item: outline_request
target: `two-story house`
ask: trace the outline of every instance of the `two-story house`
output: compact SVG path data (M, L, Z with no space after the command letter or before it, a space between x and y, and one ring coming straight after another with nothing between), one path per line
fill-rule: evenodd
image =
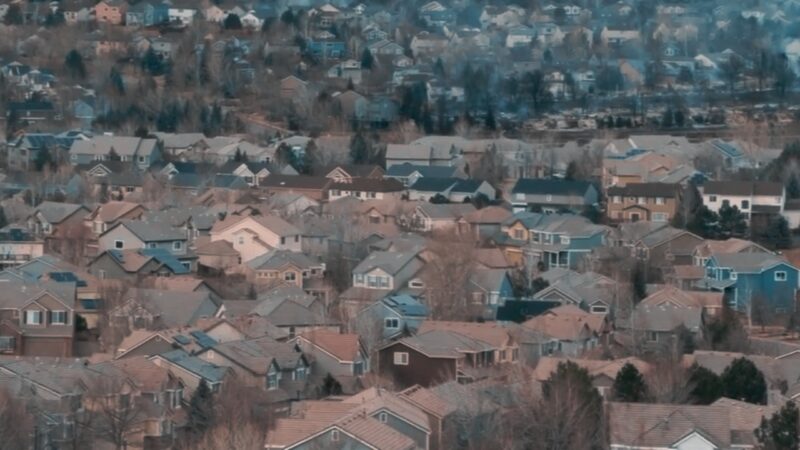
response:
M100 235L115 225L122 220L131 220L140 219L146 210L141 204L137 203L121 201L110 201L106 203L99 205L85 218L86 226L96 235Z
M161 153L157 139L133 137L105 136L96 136L90 139L74 141L69 151L70 162L74 165L91 163L95 161L118 161L127 163L140 170L145 170L160 159Z
M191 261L182 262L174 255L167 250L158 248L152 249L113 250L105 250L87 264L89 272L102 280L110 279L127 281L136 284L149 277L171 277L189 274L192 267Z
M240 253L243 262L247 262L272 250L286 250L300 253L302 249L302 231L279 217L271 215L245 216L232 214L228 216L223 220L216 222L210 232L211 241L224 240L232 244L234 249Z
M517 364L519 357L519 347L506 328L496 323L478 323L435 321L424 321L420 328L418 334L386 344L378 349L378 373L393 380L400 386L409 386L417 384L427 387L453 380L469 382L485 379L493 368L506 364Z
M406 294L398 294L384 297L361 310L355 320L355 327L361 335L380 340L391 339L406 332L416 332L421 324L428 316L428 308L416 298Z
M296 337L293 341L297 347L313 361L312 370L321 381L329 374L340 383L345 393L354 393L358 391L358 378L370 371L370 364L369 355L359 335L354 333L342 334L327 330L321 329L306 332Z
M767 307L771 312L779 314L792 313L795 308L795 300L800 280L800 270L778 255L759 253L730 253L711 256L706 262L706 273L703 283L708 289L723 292L727 304L739 311L746 312L756 308Z
M516 214L504 222L500 233L492 238L495 243L504 250L509 261L525 264L529 267L535 267L540 261L547 267L576 268L593 249L605 244L608 227L594 224L583 216L568 214L545 214L522 212Z
M784 209L786 194L785 189L782 183L758 181L754 182L746 181L708 181L701 188L703 203L710 211L719 212L723 206L737 207L749 220L757 215L781 214Z
M79 204L65 203L46 201L38 205L31 215L27 218L27 224L29 229L34 235L55 238L62 238L73 235L76 230L81 230L83 226L83 221L90 212L88 208Z
M272 250L245 263L248 279L257 284L290 284L303 288L307 279L322 279L325 269L325 264L315 260L303 253L284 250Z
M183 230L175 228L166 223L135 220L122 220L98 237L98 248L99 252L111 250L162 249L172 254L191 270L195 268L196 256L188 251L188 240L187 233Z
M24 356L45 356L68 357L72 356L75 325L74 298L53 283L45 284L32 283L16 276L0 277L0 289L3 293L0 297L0 354Z
M519 178L511 192L511 202L515 212L523 211L538 210L545 213L555 213L565 210L580 213L586 208L592 207L598 203L600 194L596 187L590 182L549 179L541 179Z
M607 189L607 215L609 219L617 221L628 221L635 222L641 220L656 222L668 222L677 214L681 201L681 190L679 185L664 183L631 183L621 187L613 186Z
M4 270L12 268L36 258L42 256L44 252L44 241L37 238L23 228L6 228L0 232L0 270Z
M103 0L94 6L95 20L99 23L104 23L112 25L120 25L124 23L128 6L128 3L124 0Z
M376 251L372 253L352 270L352 279L353 287L366 289L383 291L387 293L405 286L407 282L419 272L423 265L423 261L419 256L418 251L413 250L409 251Z

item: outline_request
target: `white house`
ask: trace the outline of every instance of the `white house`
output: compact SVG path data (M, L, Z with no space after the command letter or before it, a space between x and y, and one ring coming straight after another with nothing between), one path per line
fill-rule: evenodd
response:
M256 216L247 216L229 215L225 219L214 224L210 233L211 241L224 240L232 244L233 248L241 254L242 262L246 262L267 252L274 249L287 250L298 252L302 251L302 231L277 216L264 215Z
M785 198L785 187L780 183L771 182L719 181L711 181L704 184L701 189L704 205L712 211L717 212L725 205L737 207L746 217L750 218L752 214L782 214L784 210Z

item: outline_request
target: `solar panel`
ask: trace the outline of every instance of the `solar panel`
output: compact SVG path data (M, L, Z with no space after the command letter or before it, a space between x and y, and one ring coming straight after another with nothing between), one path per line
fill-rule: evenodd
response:
M205 348L214 347L218 342L203 332L201 331L192 331L190 333L201 347Z
M191 340L187 337L183 335L177 335L173 338L177 343L183 345L187 345L191 344Z

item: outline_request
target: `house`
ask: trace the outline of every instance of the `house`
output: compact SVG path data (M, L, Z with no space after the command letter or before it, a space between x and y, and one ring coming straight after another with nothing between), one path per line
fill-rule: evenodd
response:
M127 162L140 170L145 170L160 159L160 150L156 139L133 137L99 136L86 140L75 140L69 150L70 161L73 165L88 164L94 161L116 161Z
M361 335L370 338L376 337L379 341L391 339L407 332L414 333L418 330L420 325L428 316L428 308L416 298L406 294L397 294L384 297L361 310L355 320L355 327Z
M697 246L703 242L702 238L688 231L670 226L665 223L643 222L624 223L619 226L613 238L615 245L630 248L630 255L646 262L648 266L656 271L653 276L665 275L674 265L682 265L691 264L694 251Z
M501 231L502 224L513 215L511 211L502 206L488 206L465 215L463 219L471 228L476 238L481 239L485 239L495 235ZM498 252L501 256L503 252Z
M244 216L231 214L222 220L215 223L210 234L211 242L224 240L232 244L234 249L240 254L243 262L249 261L272 250L285 250L297 252L302 251L301 231L281 218L272 215Z
M717 254L734 253L760 253L771 254L772 252L760 245L754 242L742 239L734 238L730 238L726 240L705 240L695 248L692 254L692 265L705 268L707 262L709 258Z
M280 94L281 98L289 100L298 99L305 99L308 94L308 82L305 81L293 75L289 75L280 81Z
M267 163L241 162L231 161L218 168L218 174L228 174L237 176L243 178L250 187L258 187L262 181L272 173L279 170Z
M546 213L554 213L566 210L578 213L597 204L599 200L599 192L595 186L588 182L578 181L520 178L516 183L511 192L511 202L515 212L530 210L540 210Z
M102 280L111 279L128 281L136 285L148 277L170 277L188 274L192 267L190 262L183 263L174 255L162 248L147 248L143 249L117 250L106 250L93 259L88 266L89 272Z
M127 2L123 0L103 0L94 6L94 14L95 20L99 23L105 23L111 25L120 25L124 23L128 6Z
M436 166L418 165L410 163L394 164L388 168L384 177L396 179L401 182L407 187L413 185L419 179L423 177L448 178L464 178L465 176L458 167L450 166Z
M607 189L608 202L606 215L612 220L635 222L641 220L656 222L670 222L678 212L681 205L681 190L679 185L664 183L631 183L621 187L613 186Z
M185 153L189 154L202 152L207 145L205 142L205 136L201 133L176 133L154 132L153 134L158 140L161 147L166 154L173 156L178 157Z
M369 355L361 339L358 334L342 334L326 330L312 330L299 335L292 341L312 361L312 373L317 374L317 378L320 382L329 374L340 383L345 393L356 393L358 388L358 378L370 371Z
M339 111L341 111L342 116L352 121L365 121L367 114L367 110L369 102L367 98L360 94L352 90L347 90L349 91L334 94L335 104Z
M411 386L417 384L427 387L455 380L463 383L481 380L487 377L492 369L505 365L513 365L518 363L519 347L505 327L495 323L481 323L430 321L424 321L420 328L418 334L385 344L378 349L378 359L377 370L380 375L393 380L398 386Z
M190 398L201 382L205 382L213 394L221 391L223 383L230 377L235 376L232 368L215 364L204 360L197 356L193 356L180 349L176 349L168 352L154 355L148 359L157 366L165 368L176 375L181 381L187 391L185 395Z
M602 320L598 320L598 316L594 316L581 310L574 306L569 305L548 309L543 313L527 320L521 324L523 329L535 332L545 337L549 342L546 355L557 354L572 357L576 357L596 347L599 342L597 329Z
M603 44L610 46L617 46L617 47L632 41L638 41L640 38L640 34L638 30L619 29L604 27L603 28L600 34L600 39Z
M141 204L137 203L121 201L110 201L104 204L98 205L85 219L86 226L95 234L99 235L123 220L136 220L140 219L146 210Z
M416 207L411 215L409 226L413 229L418 231L429 232L443 231L445 232L454 230L460 233L468 231L469 226L465 220L466 216L475 212L476 208L470 203L447 203L443 204L425 203L421 203Z
M45 133L25 133L17 137L9 140L6 144L8 164L9 169L27 171L36 167L36 162L39 158L40 153L47 152L51 158L60 161L64 156L64 151L68 149L73 140L68 138L62 138L56 135Z
M795 299L800 278L798 269L777 255L758 253L725 253L714 255L708 259L705 266L706 272L702 285L711 290L723 293L726 303L737 311L749 311L753 308L764 308L771 313L784 314L793 312L795 307Z
M522 212L514 215L503 223L500 233L491 238L504 251L508 259L517 264L524 264L528 267L535 267L540 262L549 268L577 268L593 250L604 245L609 230L603 226L594 224L584 217L570 214L545 214Z
M310 257L303 253L284 250L272 250L246 262L245 269L249 280L256 284L288 284L303 288L307 281L314 279L321 279L325 271L325 264L314 260Z
M423 262L417 251L375 251L362 261L352 270L353 284L354 288L372 289L386 291L392 291L403 287L423 267Z
M74 287L71 293L55 283L33 283L16 276L0 277L0 287L3 293L0 298L0 354L23 356L40 356L71 357L73 353L73 345L75 329Z
M594 272L579 273L568 269L555 268L540 274L540 278L548 282L548 286L533 295L533 299L537 301L557 302L562 305L573 305L593 314L607 314L612 312L612 306L617 304L619 290L616 282L612 279Z
M169 252L182 260L192 259L192 255L187 252L188 237L186 232L162 222L153 222L137 220L122 220L98 237L98 247L100 251L111 250L150 249L162 249Z
M265 179L260 181L260 186L267 194L290 193L301 194L315 201L320 202L326 200L329 187L334 181L332 179L322 176L290 175L281 175L273 173Z
M211 318L219 316L223 310L213 301L211 294L207 292L179 292L156 289L131 288L123 295L121 303L109 313L119 324L127 324L129 330L166 328L192 325L202 318Z
M467 290L466 290L473 304L482 306L486 308L486 314L490 317L495 317L497 307L502 306L506 299L510 299L514 297L513 287L508 269L503 269L475 268L469 275Z
M271 403L286 403L293 400L299 400L297 391L304 392L306 383L312 373L310 363L305 355L290 343L279 342L269 337L255 338L221 343L200 350L197 354L200 359L219 366L230 367L236 375L237 382L244 386L261 389L271 393Z
M460 150L454 146L443 146L431 145L424 142L416 142L411 144L387 144L386 155L386 166L389 170L392 166L407 163L414 165L427 166L456 166L459 160L460 154Z
M524 25L518 25L508 30L505 42L505 46L510 49L517 47L522 47L529 46L536 40L536 32L534 29Z
M609 418L609 442L611 450L645 450L657 448L671 448L678 449L689 448L701 450L744 448L755 448L757 444L754 433L763 419L768 418L774 409L758 405L741 405L742 402L736 402L738 407L731 407L727 398L724 402L707 405L688 405L610 402L606 404L606 413Z
M744 181L708 181L701 188L703 205L712 211L717 212L724 206L736 207L749 219L756 215L783 214L786 197L785 189L782 183L758 181L754 182Z
M33 234L22 228L11 228L7 227L0 231L0 270L8 270L34 259L42 256L44 252L44 241L36 238Z
M281 285L266 292L260 293L257 300L225 301L226 317L232 318L245 317L249 315L256 315L264 318L276 327L286 331L292 337L298 334L319 329L324 329L338 332L341 328L340 323L326 314L324 302L316 297L305 292L300 287L289 285Z
M384 175L384 171L380 166L374 165L359 165L355 164L349 165L338 164L321 169L321 173L325 173L325 177L333 180L338 183L348 183L360 178L377 179L381 179Z
M399 200L404 187L401 183L393 179L375 178L363 178L362 177L339 181L334 181L328 185L327 189L328 195L328 199L333 201L345 197L355 197L361 199L369 199L382 200L394 199Z
M334 400L303 401L293 405L290 417L277 419L274 430L268 435L265 449L292 450L306 448L363 448L388 450L439 449L430 443L433 434L429 417L419 404L427 406L434 405L437 411L450 412L445 408L438 408L444 401L435 395L416 395L417 404L402 396L381 388L371 388L355 395Z
M631 357L609 360L602 360L571 358L544 356L537 363L534 372L534 379L539 382L545 383L557 372L559 364L570 363L574 363L579 367L586 370L591 378L592 384L604 398L608 398L612 395L612 391L615 379L623 367L628 364L633 365L641 374L646 375L652 371L652 366L648 363L636 357Z
M423 5L419 8L418 13L420 18L428 27L435 28L442 28L453 23L455 20L455 12L451 9L434 0Z
M496 189L486 181L470 179L453 178L421 177L416 180L409 188L409 200L429 200L435 197L440 196L454 203L462 203L469 199L473 199L479 196L483 196L492 201L496 195Z
M82 229L84 220L90 212L88 208L79 204L61 203L46 201L38 205L32 214L28 217L27 222L28 229L36 236L41 236L57 238L62 238L73 235L76 231Z

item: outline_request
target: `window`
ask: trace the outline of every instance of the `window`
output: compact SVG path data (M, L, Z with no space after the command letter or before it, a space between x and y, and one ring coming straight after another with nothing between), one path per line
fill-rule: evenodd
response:
M643 205L647 203L646 198L644 197L638 197L637 199L637 203Z
M780 281L782 282L787 280L787 272L783 271L776 271L774 275L774 280L776 281Z
M362 361L355 361L353 365L353 374L354 376L358 376L363 375L364 371L364 362Z
M238 239L238 243L239 245L243 245L244 243L244 237L241 237L241 235Z
M552 202L552 195L548 194L547 196L546 194L546 201L548 202Z
M662 197L656 197L656 199L655 203L658 205L664 205L665 203L665 199Z
M741 209L744 210L748 210L750 205L750 202L747 200L742 200L741 205Z
M648 331L647 334L647 340L651 342L657 342L658 340L658 336L657 332L652 331Z
M716 202L717 200L717 196L713 195L709 196L709 202L712 203Z
M25 313L25 324L38 325L42 323L42 312L34 310L26 310Z
M513 234L514 234L514 238L517 239L521 240L524 239L524 230L518 229L514 229Z
M0 336L0 352L9 351L13 351L15 348L15 338L10 336Z
M114 243L114 248L117 249L123 249L124 247L124 241L120 240L115 240Z
M622 199L621 196L613 196L613 203L620 204L618 203L622 203Z
M289 271L291 272L285 272L284 275L284 280L287 281L295 281L296 279L296 274L297 273Z
M590 309L590 312L594 314L604 314L608 312L608 310L607 306L603 305L592 305Z
M143 156L139 156L138 159L139 163L144 163L145 161L145 157Z
M296 243L299 242L299 235L296 235L294 238L294 242Z
M386 318L385 321L385 328L390 329L398 329L399 327L399 320L396 318Z
M277 371L276 371L273 366L268 373L267 376L267 389L270 390L277 389L279 380Z
M336 442L340 441L339 440L339 430L334 429L334 430L331 431L331 441Z
M285 237L281 237L280 241L281 245L285 245L286 243L286 239Z
M172 246L174 251L175 250L177 251L182 249L182 242L180 241L174 241Z
M652 221L655 222L666 222L667 220L668 215L665 213L653 213L652 216Z
M300 381L304 381L306 378L306 368L304 367L299 367L297 368L296 368L293 375L295 380Z
M364 282L364 275L362 274L356 274L355 277L355 283L358 284L363 284Z
M731 273L730 271L730 279L732 280L736 280L738 279L738 275L737 273L732 271Z
M407 352L395 352L393 355L394 365L404 365L402 366L408 365L409 360L409 356Z
M147 247L151 249L155 249L157 246L158 245L154 242L151 242L147 244Z
M52 311L50 314L50 321L52 324L67 325L67 315L66 311Z
M380 422L383 423L387 423L388 421L388 414L384 412L380 412L378 417Z
M570 237L566 236L560 236L560 242L565 245L570 244Z

